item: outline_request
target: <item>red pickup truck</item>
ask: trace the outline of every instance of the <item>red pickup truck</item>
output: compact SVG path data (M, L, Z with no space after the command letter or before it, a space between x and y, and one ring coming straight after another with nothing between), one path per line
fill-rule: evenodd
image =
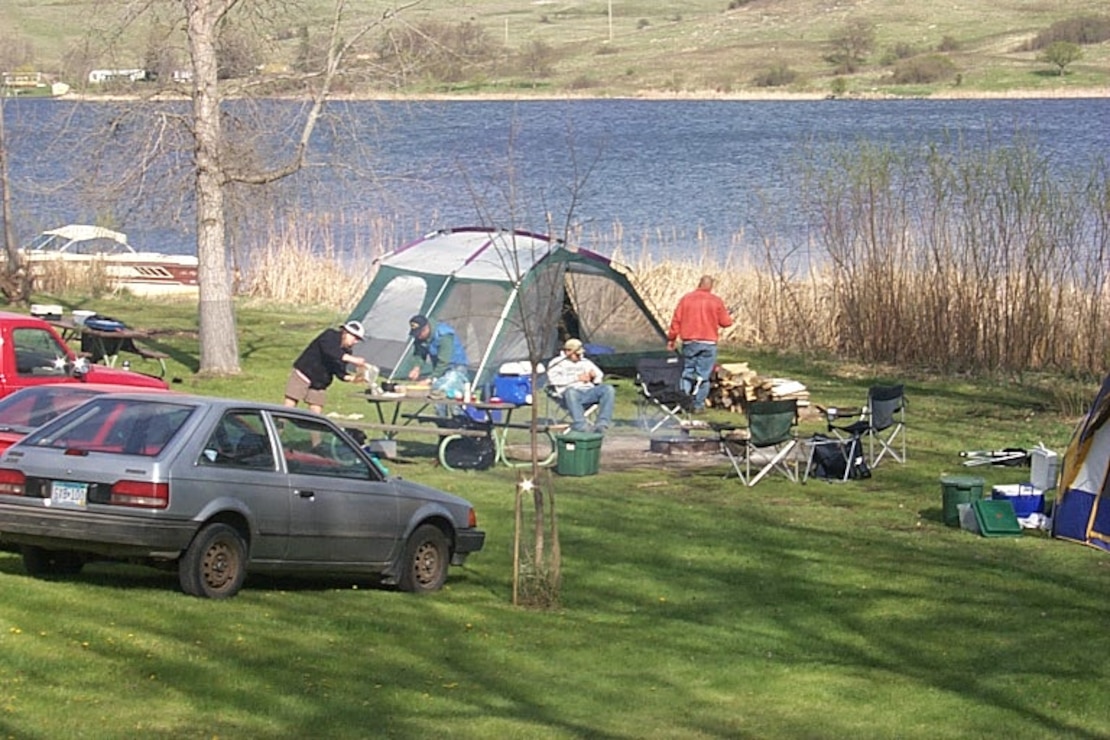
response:
M144 388L167 389L166 383L160 379L140 373L92 364L78 357L49 323L37 317L0 311L0 398L24 387L53 383L90 382Z

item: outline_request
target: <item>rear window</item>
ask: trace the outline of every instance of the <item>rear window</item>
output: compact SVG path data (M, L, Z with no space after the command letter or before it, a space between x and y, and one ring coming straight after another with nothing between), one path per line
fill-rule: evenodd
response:
M184 425L195 409L191 406L165 402L104 397L95 399L61 417L30 435L24 444L33 446L115 453L153 457L159 454Z
M76 384L50 384L23 389L0 400L0 429L28 429L40 426L66 411L101 393Z

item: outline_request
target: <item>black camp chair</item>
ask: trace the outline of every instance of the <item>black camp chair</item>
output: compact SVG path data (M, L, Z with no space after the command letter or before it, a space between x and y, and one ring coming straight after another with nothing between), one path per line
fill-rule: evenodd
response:
M637 420L641 427L653 433L664 426L681 424L692 411L694 404L694 395L685 389L682 377L684 365L681 355L662 358L645 357L637 361L636 380L638 390L637 409Z
M905 413L906 402L903 384L889 386L873 386L869 389L866 405L860 409L826 409L827 431L843 440L867 438L867 464L874 469L887 455L902 464L906 460ZM856 416L856 421L847 421Z

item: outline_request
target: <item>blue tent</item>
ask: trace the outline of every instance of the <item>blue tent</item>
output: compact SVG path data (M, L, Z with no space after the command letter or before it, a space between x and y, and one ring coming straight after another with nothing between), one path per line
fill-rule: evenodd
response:
M1086 416L1076 430L1064 456L1058 498L1054 506L1052 529L1054 536L1079 542L1101 549L1110 550L1110 427L1106 424L1110 416L1110 376L1106 377Z

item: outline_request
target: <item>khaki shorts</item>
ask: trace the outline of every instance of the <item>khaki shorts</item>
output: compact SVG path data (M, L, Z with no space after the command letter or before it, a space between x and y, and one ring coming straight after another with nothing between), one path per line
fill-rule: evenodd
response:
M310 405L323 406L326 400L326 389L310 389L309 382L295 370L291 372L284 391L284 397Z

